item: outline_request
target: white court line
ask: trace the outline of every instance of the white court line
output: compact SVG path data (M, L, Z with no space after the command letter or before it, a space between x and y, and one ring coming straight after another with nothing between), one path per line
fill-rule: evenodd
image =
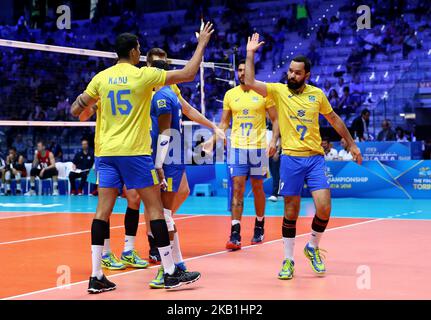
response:
M28 214L26 214L23 212L18 212L16 213L21 213L21 215L14 215L5 217L1 217L2 213L7 214L15 213L13 212L2 212L0 215L0 220L3 220L17 218L28 217L44 215L52 214L56 214L58 212L28 212Z
M59 289L66 289L72 286L87 283L89 280L84 280L67 285L61 286L35 291L13 296L8 297L0 299L1 300L10 300L14 299L28 296L36 294L43 293ZM326 229L325 233L326 232L334 231L353 227L365 224L386 220L389 220L385 218L380 218L378 219L370 220L342 226ZM223 254L230 253L230 251L224 250L216 252L202 255L185 259L183 261L190 261L194 260ZM118 277L144 271L145 269L135 269L135 270L123 272L118 274L111 275L106 278ZM282 239L276 239L271 241L265 242L262 244L273 244L277 242L282 241ZM245 246L240 250L243 250L263 245L258 245L251 245ZM307 233L301 234L295 237L299 238L307 236L311 234L311 232ZM160 266L156 265L146 269L150 269L157 268Z
M83 231L74 232L59 234L47 236L31 238L17 240L5 242L0 242L0 245L5 245L19 243L31 241L34 241L47 239L61 237L75 235L89 233L92 231L90 230L87 230ZM204 216L205 215L196 215L192 216L188 216L184 217L174 218L174 220L181 220ZM114 229L123 228L124 226L125 225L122 225L118 226L110 227L110 229ZM145 222L142 222L138 224L141 225L145 224Z

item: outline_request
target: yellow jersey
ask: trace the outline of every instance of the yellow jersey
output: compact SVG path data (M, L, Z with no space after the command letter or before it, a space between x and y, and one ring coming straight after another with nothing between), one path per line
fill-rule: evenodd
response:
M100 155L100 150L99 139L100 134L101 110L101 104L100 100L99 100L96 105L97 105L96 116L95 139L94 137L94 149L95 147L94 153L95 157L99 157Z
M150 135L151 125L150 109L153 87L164 85L166 77L166 71L160 69L149 67L138 68L128 63L119 63L97 74L88 85L85 92L94 99L100 99L100 111L97 115L99 119L98 138L99 156L122 156L151 155L151 139Z
M320 154L325 155L321 144L321 139L319 127L319 114L330 114L333 110L327 98L321 89L307 84L302 93L296 94L289 89L287 85L279 83L267 83L267 89L268 95L274 100L277 108L283 154L294 156L310 156Z
M223 110L230 110L232 114L231 146L234 148L245 149L261 149L266 148L266 110L274 105L272 98L265 98L252 90L244 91L239 85L226 92L223 102Z

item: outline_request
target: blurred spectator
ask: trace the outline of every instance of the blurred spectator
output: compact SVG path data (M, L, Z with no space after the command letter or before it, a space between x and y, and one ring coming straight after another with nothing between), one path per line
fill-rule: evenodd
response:
M355 75L360 71L363 61L363 55L362 51L358 48L354 48L350 54L347 60L347 72L353 75Z
M328 96L329 98L330 92L332 90L332 86L330 81L327 79L326 79L323 86L322 90L327 98Z
M58 172L55 165L55 159L53 154L48 150L46 150L45 145L41 140L37 144L37 150L34 155L34 159L32 164L32 168L30 174L30 190L24 195L29 196L36 195L35 186L35 178L38 177L43 180L44 179L53 178L53 191L52 195L59 195L58 188ZM38 191L41 193L41 190Z
M318 65L320 62L321 57L320 56L316 49L315 45L312 43L311 42L309 49L309 50L306 56L308 57L311 62L312 66Z
M322 138L322 142L321 144L324 150L325 155L324 156L325 160L337 160L338 158L338 153L336 149L332 147L332 145L329 139L330 138L324 137Z
M332 16L330 20L330 22L327 34L327 38L332 41L334 46L340 36L341 30L340 21L334 16Z
M22 194L21 183L21 177L26 177L26 169L24 163L24 157L18 153L16 148L12 146L9 150L9 154L6 159L5 178L5 191L6 195L11 195L11 180L14 179L16 180L16 195Z
M407 142L409 141L407 137L407 135L405 135L405 132L403 128L399 127L398 126L395 130L396 137L396 141L399 142Z
M56 161L59 162L63 162L63 151L60 145L54 140L52 140L48 148L48 150L52 152Z
M345 115L346 116L345 121L347 121L350 116L350 114L354 112L354 106L353 102L354 102L350 94L350 88L347 86L343 88L343 93L339 101L337 109L339 114L341 115Z
M338 160L345 161L351 161L353 160L353 156L352 155L348 149L348 146L346 141L343 137L340 142L340 143L343 148L343 149L339 151L338 156Z
M391 124L389 120L383 120L382 125L382 130L378 133L377 140L380 141L394 141L396 140L395 133L392 129L391 126Z
M325 40L326 40L329 28L329 25L328 20L326 17L322 19L322 22L318 29L316 38L322 48L325 44Z
M431 139L429 139L425 142L425 146L423 154L423 159L430 160L431 158Z
M298 4L296 6L296 20L298 28L298 34L302 36L304 39L307 35L308 31L308 21L312 20L308 4L306 0L300 0Z
M339 97L343 95L343 91L345 86L344 79L343 77L339 77L336 85L335 86L336 91L337 89L337 93Z
M13 144L15 147L18 153L21 154L25 153L27 147L26 146L24 143L22 134L17 134L15 140Z
M338 108L340 100L338 96L338 94L336 90L335 89L331 89L329 94L328 99L332 107L338 110Z
M63 111L68 112L70 110L70 106L69 99L65 97L66 96L62 94L61 96L60 94L59 100L57 104L56 111L59 112L63 110Z
M281 63L283 56L285 38L284 34L285 34L281 29L281 28L276 26L274 32L274 43L272 55L272 68L274 72L276 68Z
M403 59L407 59L409 54L412 50L416 49L418 45L418 40L416 36L416 31L412 28L410 28L409 33L404 39L403 44L403 48L402 52L403 56Z
M365 38L363 40L365 44L364 47L364 51L367 56L367 60L370 57L373 62L376 55L376 54L382 51L382 47L381 46L382 42L382 38L381 33L379 28L375 28L373 32L369 32Z
M3 158L0 155L0 195L4 195L5 194L4 185L4 181L6 168L6 164Z
M359 140L359 142L366 141L370 139L369 130L370 111L365 108L366 109L362 110L361 115L353 120L351 127L351 129L352 135L355 140Z
M72 170L69 175L69 179L71 187L71 195L82 195L84 186L87 180L88 175L89 171L93 166L94 162L94 154L89 151L89 145L88 140L84 139L81 142L82 147L81 151L75 154L73 161ZM78 190L76 190L76 179L81 178Z

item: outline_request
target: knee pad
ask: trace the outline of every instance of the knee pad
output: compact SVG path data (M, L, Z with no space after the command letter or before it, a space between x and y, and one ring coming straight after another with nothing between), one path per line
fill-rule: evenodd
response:
M21 178L21 173L19 172L17 172L16 176L15 174L15 178L18 182Z
M173 232L175 229L175 225L174 221L172 217L172 213L171 210L165 209L164 210L164 215L167 226L169 232Z

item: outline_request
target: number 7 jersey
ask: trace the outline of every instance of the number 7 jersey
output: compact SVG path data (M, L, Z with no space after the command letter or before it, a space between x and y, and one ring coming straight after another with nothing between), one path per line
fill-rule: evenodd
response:
M150 111L152 95L152 91L154 87L164 85L166 77L166 71L160 69L148 67L139 68L127 63L120 63L98 73L89 83L85 92L93 98L100 100L100 110L97 116L100 116L98 132L98 156L128 156L151 155L151 122Z
M266 148L266 110L269 108L274 106L274 102L269 98L265 98L252 90L244 91L239 85L226 92L223 103L223 110L230 110L232 114L231 148L248 149L261 149Z
M283 154L294 156L301 156L306 157L321 154L325 154L321 145L321 139L319 123L319 114L330 114L333 110L327 98L321 89L307 84L302 93L294 94L285 84L277 83L267 83L267 88L268 96L274 99L277 108Z

